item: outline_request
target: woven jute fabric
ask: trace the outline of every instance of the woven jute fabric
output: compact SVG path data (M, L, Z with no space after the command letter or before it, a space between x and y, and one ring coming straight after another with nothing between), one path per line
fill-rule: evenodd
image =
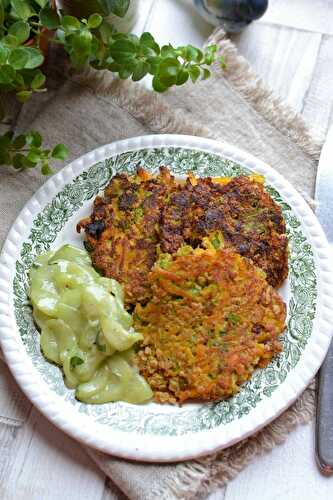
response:
M109 73L90 71L73 77L50 60L50 89L47 95L34 99L23 107L17 118L17 130L32 128L42 131L47 143L64 142L70 146L72 159L104 143L139 135L155 133L175 133L209 137L228 142L259 157L281 173L310 201L313 194L317 163L321 146L312 139L302 119L268 90L221 31L216 31L208 42L216 42L228 68L223 72L215 65L212 79L193 85L189 83L160 96L132 83L115 80ZM118 459L90 449L86 451L118 488L112 494L116 499L125 495L135 500L203 499L217 487L221 487L241 471L254 457L270 450L276 445L282 443L296 426L310 421L314 412L314 383L312 383L290 408L257 434L231 447L211 456L175 464L146 464ZM2 173L0 191L0 244L4 241L7 231L22 207L44 180L38 172L30 171L20 175L9 169Z

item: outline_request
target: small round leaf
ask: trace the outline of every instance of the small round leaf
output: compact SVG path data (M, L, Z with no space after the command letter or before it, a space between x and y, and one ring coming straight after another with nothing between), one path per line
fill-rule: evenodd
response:
M190 76L191 79L194 84L200 76L200 69L198 66L194 65L193 65L188 68L188 69Z
M81 24L79 20L73 16L65 15L62 19L62 23L61 23L66 32L77 31L75 30L80 30Z
M116 62L123 64L130 62L135 58L136 52L136 46L132 41L124 39L119 39L112 44L109 49L110 54Z
M44 57L42 53L38 49L31 47L27 47L24 49L28 51L28 60L25 66L25 69L34 69L42 65L44 61Z
M17 99L22 103L24 103L29 100L32 94L32 91L24 90L23 91L17 92L16 95Z
M2 44L0 44L0 65L5 64L7 61L8 56L10 52L10 50L6 45Z
M26 20L30 17L35 14L35 12L30 6L28 2L24 0L10 0L10 2L15 12L20 19Z
M144 61L138 61L133 71L132 78L133 81L138 81L142 79L148 72L150 67L148 63Z
M177 77L176 85L178 85L179 86L185 84L189 77L189 73L186 69L182 69L178 72Z
M164 92L168 87L161 82L158 77L159 76L155 76L153 79L152 84L154 90L158 92Z
M67 147L63 144L57 144L53 149L51 154L52 158L54 158L62 161L66 159L69 153L69 151Z
M27 63L28 63L29 58L29 54L26 48L24 47L18 47L12 51L9 57L9 64L16 70L20 70L25 68Z
M54 172L53 171L47 162L46 162L42 165L41 170L42 174L45 175L50 175Z
M35 131L30 131L30 132L26 134L26 143L29 145L34 146L37 148L39 148L41 146L42 142L42 138L39 132Z
M19 45L25 42L29 37L30 33L30 26L28 22L22 21L18 21L9 27L8 33L14 36L15 36L18 41Z
M39 89L44 85L46 78L46 77L42 72L38 70L38 71L35 75L31 83L31 88L34 90Z
M23 134L21 134L16 137L13 142L12 145L15 149L19 149L23 148L26 144L26 136Z
M16 73L12 66L6 64L1 66L0 67L0 84L4 84L6 85L11 83L15 78Z
M88 19L88 27L92 29L94 29L98 28L101 24L103 20L102 16L96 13L91 15L90 15Z
M38 163L42 158L43 157L42 152L39 148L33 147L32 146L27 156L28 160L34 163Z
M48 6L47 4L40 12L40 21L43 26L50 30L53 30L58 28L60 24L60 20L58 15L56 11Z

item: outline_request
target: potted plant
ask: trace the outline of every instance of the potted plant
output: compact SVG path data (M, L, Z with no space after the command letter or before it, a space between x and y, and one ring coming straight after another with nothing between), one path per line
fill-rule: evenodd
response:
M162 92L174 85L183 85L189 78L193 82L210 77L209 67L215 59L216 46L209 46L205 52L190 45L175 48L171 44L160 47L150 33L144 33L139 37L135 35L116 31L110 20L110 16L125 17L130 5L130 0L94 0L90 3L77 0L70 1L73 15L68 13L64 4L61 9L53 0L0 0L0 92L8 92L15 93L17 99L24 104L34 93L46 92L46 77L43 68L49 45L56 44L61 45L73 68L81 69L86 66L110 71L116 74L122 79L130 78L134 81L138 81L148 74L152 75L152 86L155 91ZM42 149L42 135L34 131L15 137L10 131L0 137L0 165L11 165L19 171L38 166L45 175L51 172L49 162L51 158L63 160L68 152L64 145L56 145L52 150ZM0 121L4 122L6 113L5 109L0 109Z

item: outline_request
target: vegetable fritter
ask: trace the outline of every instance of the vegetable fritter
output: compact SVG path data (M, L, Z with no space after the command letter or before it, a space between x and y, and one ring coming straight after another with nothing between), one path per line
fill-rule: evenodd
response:
M194 247L201 246L203 238L209 237L214 247L227 246L232 248L242 255L249 258L266 273L267 280L273 287L279 287L287 277L288 269L288 254L286 230L280 207L274 202L261 183L252 178L244 176L239 176L225 183L219 183L210 178L188 179L184 186L180 186L178 190L171 195L168 205L163 207L161 221L161 251L173 253L184 243ZM220 240L216 239L216 232L220 232Z
M264 367L282 347L278 339L285 327L286 307L279 295L266 281L265 274L249 260L230 249L193 249L185 246L175 255L163 254L148 275L153 297L146 305L136 304L134 316L134 328L143 334L145 340L135 358L141 373L150 384L157 402L182 402L193 399L218 400L238 392L240 384L249 379L255 367Z
M126 305L134 304L138 301L144 302L149 297L150 293L147 280L147 276L157 258L157 246L159 242L159 225L161 209L168 199L169 192L176 184L168 169L161 167L159 175L153 178L150 174L142 169L138 169L136 176L121 174L115 175L105 190L103 197L96 197L91 217L81 220L77 227L78 232L84 227L86 235L86 248L90 251L93 264L103 275L115 279L124 285Z
M78 231L85 229L87 249L90 250L93 264L103 275L116 279L124 285L126 306L134 305L138 302L145 303L151 295L147 277L160 252L175 253L184 243L195 248L203 246L203 242L208 238L214 248L229 247L249 258L266 273L268 282L275 287L280 286L286 277L288 269L288 258L286 230L280 207L275 203L255 176L249 177L244 176L228 179L213 179L209 178L197 179L190 175L184 183L177 183L167 168L161 167L159 175L154 176L139 168L136 175L118 174L112 179L103 196L96 198L91 216L78 223Z

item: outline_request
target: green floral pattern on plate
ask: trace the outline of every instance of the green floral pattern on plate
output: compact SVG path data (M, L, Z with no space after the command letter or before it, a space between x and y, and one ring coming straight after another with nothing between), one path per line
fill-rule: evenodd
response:
M97 422L128 433L164 435L180 435L190 432L198 432L227 424L247 414L262 400L269 397L297 364L311 334L316 305L317 286L313 251L299 221L288 204L272 186L265 186L275 201L281 206L286 223L290 246L288 324L282 339L284 351L264 369L256 371L250 381L243 385L239 394L227 400L213 404L191 404L173 408L153 404L137 406L122 402L97 406L83 404L75 400L73 392L65 387L60 370L45 360L40 351L39 336L33 322L27 295L29 285L28 272L36 256L49 249L70 218L75 232L75 214L85 204L94 198L107 184L116 172L133 172L138 165L155 172L162 165L169 166L175 175L183 175L190 170L197 176L227 176L248 175L252 172L245 167L216 155L192 149L165 147L153 149L145 149L124 153L94 165L65 186L35 218L28 240L22 246L20 259L16 264L16 273L13 284L15 313L17 324L26 349L34 365L51 388L66 401L75 406L79 412L87 414Z

